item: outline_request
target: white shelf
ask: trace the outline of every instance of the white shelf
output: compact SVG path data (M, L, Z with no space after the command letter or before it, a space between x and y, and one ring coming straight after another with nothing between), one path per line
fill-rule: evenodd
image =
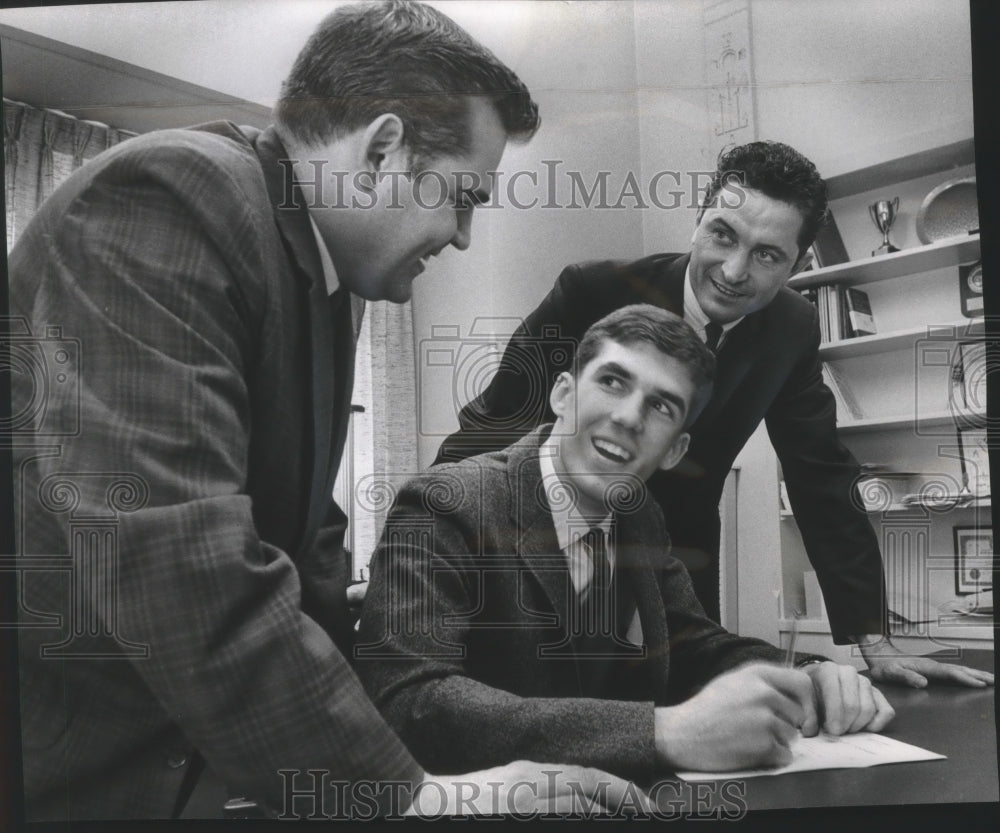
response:
M819 357L825 361L868 355L910 348L920 339L931 338L945 340L949 339L962 340L981 340L985 338L985 328L983 319L965 319L945 324L927 324L917 327L880 334L824 343L819 346Z
M916 511L931 509L935 511L950 511L991 507L991 498L986 498L972 500L967 503L959 503L952 505L937 505L932 503L916 504L907 504L899 503L891 504L887 509L870 509L866 510L869 515L902 514L912 513Z
M895 503L884 509L866 509L867 514L880 516L889 514L902 515L929 508L938 511L950 511L970 509L991 508L991 499L986 498L982 499L975 499L969 502L947 506L938 506L931 504L909 504ZM789 511L779 511L780 520L794 520L794 513Z
M972 137L949 144L939 146L826 178L828 200L833 201L864 192L936 173L948 172L962 166L975 164L975 147Z
M848 286L877 282L975 261L980 258L980 234L957 236L926 245L863 260L857 260L800 273L792 277L788 282L789 288L798 289L835 283L839 285Z
M838 433L859 433L872 430L884 429L907 428L911 429L918 425L925 428L940 427L951 425L966 424L972 419L980 418L984 419L986 415L985 411L978 411L966 414L956 414L951 411L942 411L924 415L916 418L912 415L890 415L838 422Z
M913 631L917 630L933 638L953 638L992 639L995 619L991 618L956 617L952 614L941 613L939 621L926 624L905 626ZM828 637L831 633L831 629L828 621L824 619L798 619L798 634L819 634ZM915 636L915 633L903 633L903 625L892 625L893 641ZM792 619L778 618L779 634L790 634L792 629Z

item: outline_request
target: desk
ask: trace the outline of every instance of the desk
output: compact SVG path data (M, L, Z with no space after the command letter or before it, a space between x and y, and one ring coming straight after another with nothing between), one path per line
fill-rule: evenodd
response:
M887 684L879 687L896 711L896 716L885 730L884 735L948 756L946 760L878 766L864 769L825 770L746 779L746 803L750 810L789 808L990 802L999 801L994 688L967 689L932 685L923 691ZM994 656L990 650L966 650L958 663L984 670L994 670Z

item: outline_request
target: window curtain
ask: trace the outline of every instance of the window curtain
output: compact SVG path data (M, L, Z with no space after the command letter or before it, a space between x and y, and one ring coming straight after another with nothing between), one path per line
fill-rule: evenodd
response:
M352 551L354 578L367 579L369 562L380 537L392 499L400 485L417 472L417 409L412 310L409 303L369 302L366 307L357 349L352 415L345 460L338 475L335 497L351 518L345 545Z
M8 253L18 235L44 199L79 166L102 151L135 134L95 122L80 120L59 111L38 108L3 98L4 131L6 231Z

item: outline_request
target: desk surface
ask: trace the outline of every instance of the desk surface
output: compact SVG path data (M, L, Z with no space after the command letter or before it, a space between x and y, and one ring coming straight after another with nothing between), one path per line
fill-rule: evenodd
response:
M877 766L864 769L828 770L746 779L746 804L752 810L787 808L990 802L999 801L994 688L970 689L932 685L924 691L883 684L880 689L896 710L896 715L883 734L947 756L947 760ZM993 670L994 660L992 650L965 650L959 663L985 670Z

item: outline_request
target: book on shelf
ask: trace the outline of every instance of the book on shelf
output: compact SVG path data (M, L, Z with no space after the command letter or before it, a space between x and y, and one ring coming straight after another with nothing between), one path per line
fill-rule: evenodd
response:
M874 335L877 331L868 296L864 291L854 287L846 287L834 285L821 285L800 290L801 294L817 308L822 343L828 343L865 335Z
M864 418L864 414L848 382L832 362L824 362L823 367L823 378L824 382L834 395L837 405L838 416L848 417L852 420L859 420Z
M854 337L877 334L877 328L873 317L869 298L866 292L855 287L842 287L843 299L843 306L846 311L843 322L848 333L847 337Z

